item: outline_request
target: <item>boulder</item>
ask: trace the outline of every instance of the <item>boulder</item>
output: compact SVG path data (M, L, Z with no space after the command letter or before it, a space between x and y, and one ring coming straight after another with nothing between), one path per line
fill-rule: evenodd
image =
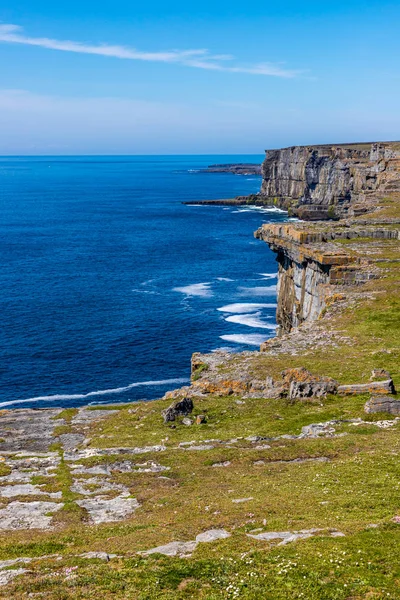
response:
M372 369L371 374L370 381L374 381L387 380L391 379L391 375L387 370L380 368L378 369Z
M321 376L311 374L306 368L299 368L287 369L282 372L283 384L283 388L287 394L288 398L292 400L307 398L318 398L325 397L328 393L335 394L338 388L338 384L333 378Z
M164 419L164 423L175 421L178 416L186 416L193 411L193 402L191 398L185 398L173 402L166 410L162 411L162 415Z
M368 414L377 413L388 413L394 415L400 415L400 401L390 397L386 396L372 396L366 403L364 407L364 411Z
M386 379L388 380L374 381L364 384L340 385L337 390L338 394L345 395L354 395L366 393L389 394L395 394L395 389L394 384L392 379Z

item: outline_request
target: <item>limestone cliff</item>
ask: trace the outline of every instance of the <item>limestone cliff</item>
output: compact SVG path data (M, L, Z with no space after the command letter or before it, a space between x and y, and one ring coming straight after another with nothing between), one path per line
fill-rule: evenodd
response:
M378 195L400 190L400 142L376 142L376 143L306 146L297 146L276 150L267 150L262 169L263 180L260 195L265 203L273 203L281 208L290 209L292 213L305 220L316 220L356 215L368 211L375 203Z
M266 242L277 255L278 269L278 277L277 298L278 302L277 319L280 334L287 332L305 321L316 321L321 314L329 298L344 286L361 284L376 276L376 270L369 259L353 255L344 248L335 244L335 240L369 239L374 240L400 240L400 231L396 228L390 229L376 225L368 226L340 222L328 228L322 224L266 224L254 233L256 237Z

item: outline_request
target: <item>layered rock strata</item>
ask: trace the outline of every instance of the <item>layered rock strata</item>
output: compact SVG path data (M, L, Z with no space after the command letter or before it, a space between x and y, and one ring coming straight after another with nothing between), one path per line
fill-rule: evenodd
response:
M286 148L266 151L266 156L261 168L262 180L261 191L257 194L229 199L203 201L204 204L248 204L272 206L286 210L304 220L322 220L358 216L373 209L382 195L400 192L400 142L374 142L370 143L327 145L295 146Z
M397 228L391 229L339 225L335 228L308 226L299 223L294 225L290 224L266 224L254 233L256 237L266 242L277 255L278 267L278 277L277 294L278 298L277 321L279 326L278 335L286 332L306 321L316 321L321 314L329 298L338 291L335 286L359 285L378 275L368 259L356 257L333 242L340 239L370 238L375 239L399 239L400 232Z
M393 142L364 144L304 146L291 147L278 150L268 150L262 168L263 180L261 190L261 195L274 201L277 205L290 209L302 219L316 220L354 215L366 212L377 193L393 191L400 189L400 143Z

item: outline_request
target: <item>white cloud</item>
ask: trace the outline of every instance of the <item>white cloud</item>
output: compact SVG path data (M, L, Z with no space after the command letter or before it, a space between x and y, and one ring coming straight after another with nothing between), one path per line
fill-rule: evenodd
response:
M300 71L286 69L278 65L267 63L248 65L243 66L239 65L225 64L234 60L234 56L223 54L213 55L206 49L173 50L167 51L148 52L122 46L104 44L96 45L67 40L60 40L44 37L32 37L25 35L21 27L13 24L1 24L0 29L0 42L35 46L55 50L76 53L97 55L121 59L168 63L174 63L194 68L235 73L240 73L287 78L292 78L300 74Z

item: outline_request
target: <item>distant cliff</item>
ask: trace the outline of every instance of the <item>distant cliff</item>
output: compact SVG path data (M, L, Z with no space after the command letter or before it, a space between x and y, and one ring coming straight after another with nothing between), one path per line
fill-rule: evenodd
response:
M315 220L353 216L367 212L376 201L378 194L400 190L400 142L377 142L373 143L338 145L295 146L278 150L267 150L265 159L262 165L262 183L260 195L266 204L273 203L279 207L289 209L293 214L307 220Z
M400 142L375 142L365 143L330 145L295 146L276 150L267 150L265 159L261 165L262 183L260 193L235 198L203 201L200 203L214 205L244 205L275 206L289 211L291 215L310 221L353 217L368 212L379 204L379 199L394 192L400 191ZM192 201L185 204L199 203Z

